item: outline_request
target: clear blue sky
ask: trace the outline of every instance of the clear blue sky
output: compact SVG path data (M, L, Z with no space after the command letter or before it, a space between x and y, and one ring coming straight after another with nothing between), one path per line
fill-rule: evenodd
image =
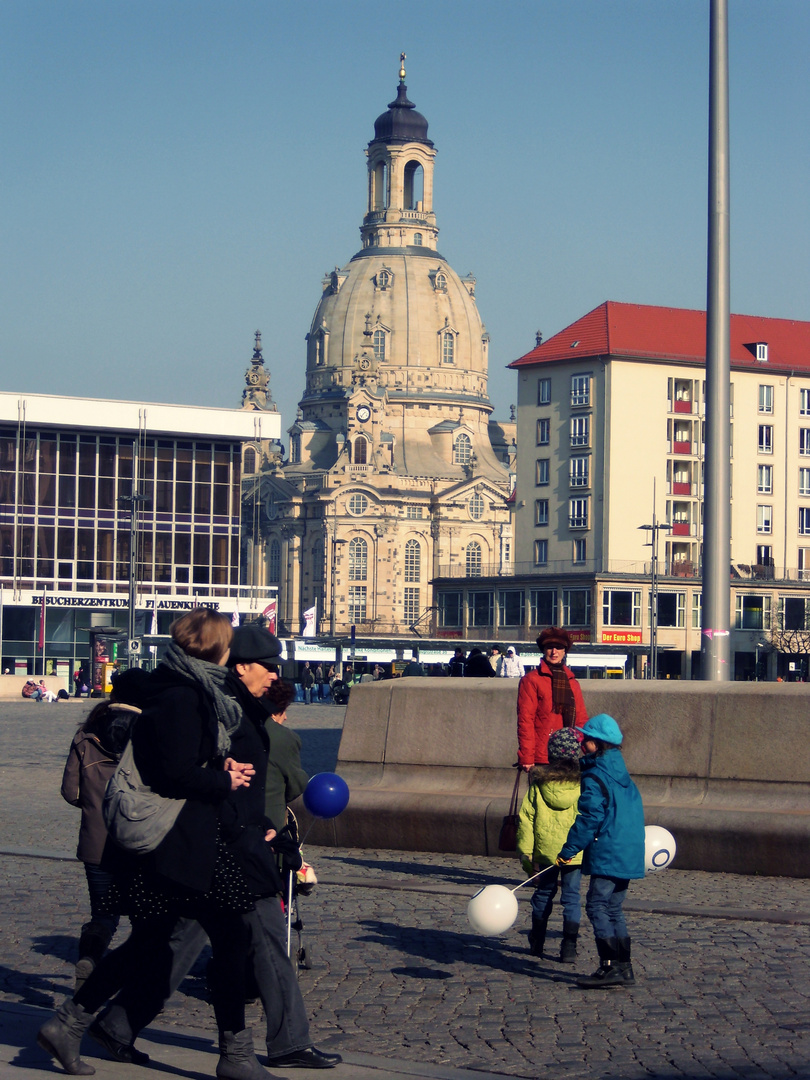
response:
M503 367L533 346L537 328L547 338L606 299L697 308L705 306L709 0L500 0L409 0L409 4L203 0L5 0L0 6L0 93L3 137L0 158L0 389L213 405L238 405L255 329L261 329L274 392L288 427L304 385L305 341L325 273L357 252L366 191L365 150L375 119L394 97L400 50L406 51L409 97L427 118L438 153L434 185L441 251L460 274L476 274L478 305L491 336L490 394L501 417L515 399L516 376ZM730 0L732 311L807 320L810 316L810 4L805 0Z

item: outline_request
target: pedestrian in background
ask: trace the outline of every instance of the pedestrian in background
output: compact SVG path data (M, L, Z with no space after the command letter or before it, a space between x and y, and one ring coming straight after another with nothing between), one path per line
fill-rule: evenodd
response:
M457 647L448 665L449 673L450 677L464 677L465 653L461 647Z
M300 680L304 697L305 704L311 704L312 689L315 684L315 678L310 666L309 661L305 661Z
M496 677L500 677L502 673L503 659L503 655L499 645L493 645L490 650L489 661Z
M506 652L506 656L502 660L500 673L501 677L510 678L522 678L525 673L523 664L513 647L509 647Z
M484 655L480 648L474 647L470 652L464 665L464 677L482 678L495 677L495 672L489 661L488 657Z

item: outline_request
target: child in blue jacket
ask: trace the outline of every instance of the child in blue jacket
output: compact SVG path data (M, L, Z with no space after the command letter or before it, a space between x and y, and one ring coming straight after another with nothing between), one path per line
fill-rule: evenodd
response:
M579 850L583 851L583 873L591 876L586 901L586 911L594 929L600 966L592 976L577 979L577 984L584 989L632 985L635 981L631 961L631 944L622 908L630 880L645 877L645 830L641 795L630 777L620 750L623 735L616 721L608 714L597 714L578 730L583 734L581 769L581 792L578 804L578 815L557 860L558 865L568 865Z

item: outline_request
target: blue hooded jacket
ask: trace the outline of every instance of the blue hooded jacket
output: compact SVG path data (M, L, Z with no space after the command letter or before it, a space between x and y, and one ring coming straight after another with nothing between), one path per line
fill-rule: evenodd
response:
M620 750L614 747L601 755L588 755L581 760L581 792L578 805L578 814L560 854L564 859L572 858L578 851L583 850L582 873L626 879L642 878L645 874L645 831L643 807L639 791L629 774Z

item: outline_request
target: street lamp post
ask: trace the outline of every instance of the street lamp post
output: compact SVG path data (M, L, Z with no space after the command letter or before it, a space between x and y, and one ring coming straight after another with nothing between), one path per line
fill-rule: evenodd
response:
M657 563L658 549L658 535L660 531L670 532L670 527L667 523L657 523L655 511L653 512L652 523L639 526L638 528L652 534L648 546L652 548L651 569L650 612L650 655L648 667L648 678L652 680L658 678L658 656L657 641L658 619L657 607L658 585Z
M760 682L760 650L765 647L763 643L755 643L755 681Z
M144 504L150 501L147 497L139 493L133 493L131 496L119 496L119 504L129 509L130 515L129 581L128 639L127 648L130 666L138 666L138 654L129 651L131 644L135 640L135 627L137 576L137 517L139 504Z
M337 561L337 549L339 545L348 543L347 540L338 538L333 535L332 539L330 581L331 598L330 599L330 636L334 639L336 632L336 583Z

